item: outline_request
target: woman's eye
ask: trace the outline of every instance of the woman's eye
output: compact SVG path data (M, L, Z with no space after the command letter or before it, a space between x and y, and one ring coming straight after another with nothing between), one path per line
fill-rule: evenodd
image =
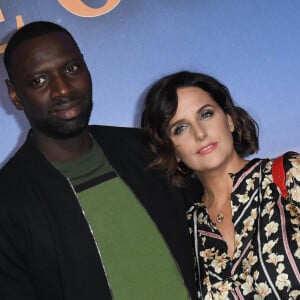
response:
M185 125L177 125L174 129L173 133L174 135L178 135L180 134L185 130L187 126Z
M46 78L42 76L39 76L37 77L32 80L32 84L34 87L38 87L43 85L46 81Z
M213 116L214 112L211 110L207 110L203 112L200 114L200 119L202 120L210 117Z

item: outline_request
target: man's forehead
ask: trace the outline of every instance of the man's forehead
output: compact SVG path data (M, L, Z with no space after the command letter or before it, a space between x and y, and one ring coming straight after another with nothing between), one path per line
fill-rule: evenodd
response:
M56 32L40 36L24 41L12 54L12 73L17 72L20 76L20 72L28 74L38 72L44 69L58 67L76 59L81 59L82 55L74 41L65 33Z
M41 50L46 49L49 47L53 48L53 49L61 47L62 45L66 48L79 51L77 44L75 42L67 33L58 31L56 32L51 32L40 35L26 39L25 39L14 49L13 53L28 51L28 55L29 54L38 48L38 50L43 51Z

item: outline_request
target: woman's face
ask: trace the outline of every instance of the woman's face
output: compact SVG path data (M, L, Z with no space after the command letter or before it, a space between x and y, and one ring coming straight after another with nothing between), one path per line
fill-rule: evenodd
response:
M184 162L186 165L197 173L208 172L218 170L218 168L227 167L229 162L238 156L237 155L233 145L232 133L234 129L233 123L231 117L222 110L221 108L207 92L197 87L186 87L177 90L178 100L178 105L176 113L170 121L169 126L169 135L171 140L174 145L177 158Z

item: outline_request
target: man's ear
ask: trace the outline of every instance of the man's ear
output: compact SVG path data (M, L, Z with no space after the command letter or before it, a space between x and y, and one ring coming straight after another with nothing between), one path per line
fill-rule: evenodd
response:
M16 109L21 110L23 110L24 109L18 96L12 83L7 79L5 81L8 91L8 93L9 97L16 108Z

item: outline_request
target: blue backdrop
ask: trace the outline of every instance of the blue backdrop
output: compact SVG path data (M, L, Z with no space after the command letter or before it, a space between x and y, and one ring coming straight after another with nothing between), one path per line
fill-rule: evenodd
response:
M236 102L248 110L260 125L260 151L257 156L275 156L286 150L300 151L300 140L298 131L300 127L300 108L298 91L300 74L300 0L274 0L270 1L254 0L151 0L101 0L60 0L44 1L0 0L0 52L2 52L9 37L16 27L35 20L49 20L60 24L68 28L77 40L84 54L93 77L94 89L94 109L90 123L96 123L126 126L139 126L143 96L153 81L168 73L185 69L208 73L216 77L228 86ZM16 111L8 98L4 81L6 74L2 61L0 67L0 139L0 167L12 155L24 140L29 126L22 112Z

